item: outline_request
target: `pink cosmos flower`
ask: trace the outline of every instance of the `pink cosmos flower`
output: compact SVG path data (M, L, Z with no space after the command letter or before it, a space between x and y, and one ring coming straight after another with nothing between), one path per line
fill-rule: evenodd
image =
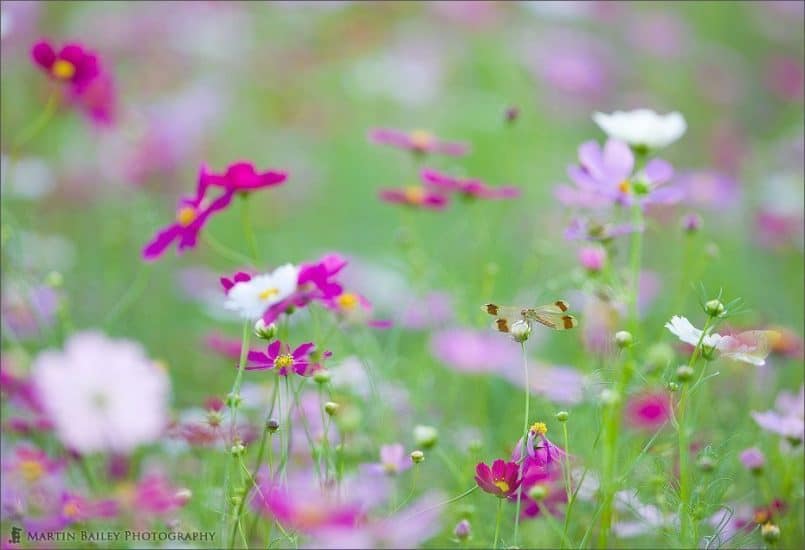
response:
M65 45L57 52L49 41L43 40L36 43L31 50L32 60L53 79L67 85L71 99L86 111L95 122L104 124L112 121L115 98L114 85L110 75L102 70L98 56L78 43L70 43Z
M376 144L387 145L411 151L418 154L442 154L452 156L461 156L467 154L471 148L465 143L442 141L427 131L421 130L416 130L409 132L393 129L381 129L370 129L369 140Z
M507 462L501 459L498 459L493 462L491 469L486 463L478 463L476 467L475 481L482 490L501 498L507 498L515 494L520 485L521 481L519 478L519 465L515 462Z
M597 246L588 246L580 249L578 253L578 259L580 264L589 272L598 272L602 270L606 261L607 255L606 251L604 248Z
M203 165L200 177L200 181L207 186L220 187L232 192L247 192L282 184L287 178L286 172L268 170L264 172L257 172L253 163L242 161L230 165L223 174L217 174L210 172Z
M456 193L468 198L491 199L500 199L515 198L520 196L520 191L517 187L509 186L492 187L480 180L474 179L460 179L435 170L426 168L419 174L425 185L443 193Z
M721 211L735 204L739 200L740 190L738 181L727 174L714 171L695 171L681 174L675 180L675 184L683 191L686 203L696 206Z
M452 297L449 293L441 291L432 291L421 297L404 307L400 315L400 322L405 328L417 330L442 327L452 321L454 317L454 310ZM482 334L489 334L485 330Z
M489 331L483 331L461 328L453 328L435 332L431 337L429 347L432 355L447 366L461 373L477 373L498 372L512 366L517 367L521 359L519 348L508 339Z
M563 185L556 188L555 196L564 205L595 209L608 207L614 204L631 205L636 199L641 205L654 204L673 204L684 198L681 190L672 186L663 186L673 177L673 167L667 162L658 158L651 159L640 172L633 174L635 163L634 153L626 143L615 139L608 139L603 148L595 141L586 142L580 146L578 152L580 164L568 167L568 175L577 187Z
M751 415L757 424L765 430L783 436L794 444L801 444L805 436L805 411L805 386L800 388L798 396L786 391L780 392L775 403L775 409L761 412L752 411Z
M419 186L409 186L404 188L387 188L379 190L379 195L380 199L386 202L394 204L401 204L413 207L431 210L442 210L446 208L449 202L448 198L439 193L431 191Z
M292 352L288 344L283 344L280 340L276 340L268 345L266 353L251 351L248 355L248 360L253 364L246 366L246 370L265 370L275 368L280 376L287 376L290 369L302 376L312 374L309 361L309 356L315 346L312 342L304 343L295 348Z
M541 514L544 510L553 515L559 513L559 505L567 501L567 495L562 480L562 470L558 463L554 462L541 465L532 459L527 459L524 466L523 479L519 494L523 500L520 516L532 518ZM529 496L529 492L539 484L547 489L546 497L538 502Z
M765 457L762 451L756 447L751 447L742 451L739 456L740 461L744 468L753 472L758 472L762 470L765 464Z
M211 200L206 195L210 184L205 176L206 172L206 167L202 165L196 190L195 196L181 198L176 215L176 221L156 234L154 238L143 248L142 255L145 260L150 261L158 259L174 241L178 241L177 250L180 252L196 246L199 233L211 215L226 208L230 203L235 191L227 187L219 196Z
M670 419L671 411L671 403L670 398L666 392L646 392L631 397L626 405L625 412L627 423L635 428L654 431L658 429Z
M185 505L189 499L188 493L179 489L172 485L169 479L161 474L152 472L146 474L138 481L131 499L127 503L140 514L151 515L155 517L163 517L177 510Z
M530 427L526 440L526 466L532 463L540 467L563 461L565 454L564 450L555 445L546 436L547 428L543 422L536 422ZM517 443L512 452L512 461L519 463L521 458L522 438L520 438Z
M410 457L403 445L399 443L380 446L380 462L367 465L371 470L388 475L396 475L408 469L413 465Z

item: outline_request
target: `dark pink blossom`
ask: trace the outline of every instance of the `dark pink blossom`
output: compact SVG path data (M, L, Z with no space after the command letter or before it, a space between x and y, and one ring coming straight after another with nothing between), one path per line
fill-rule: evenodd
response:
M661 392L647 392L630 397L626 405L625 412L627 423L633 427L640 429L651 430L657 430L670 419L671 411L671 403L670 398L667 393Z
M224 173L216 174L208 171L206 167L202 167L200 179L205 186L220 187L232 192L247 192L282 184L287 178L287 172L268 170L264 172L258 172L252 163L241 161L229 166Z
M404 188L387 188L379 190L379 196L381 200L394 204L401 204L413 207L431 210L444 210L450 201L441 193L430 191L420 186L409 186Z
M369 131L369 140L376 144L387 145L408 150L420 154L442 154L452 156L461 156L468 153L470 149L469 145L465 143L444 141L424 130L416 130L409 132L393 129L385 129L379 128Z
M515 198L520 196L520 191L517 187L511 186L492 187L480 180L474 179L460 179L435 170L427 168L421 171L420 176L425 185L443 193L456 193L468 198L493 199L500 199Z
M291 369L298 374L303 376L310 374L309 369L309 355L315 347L312 342L303 343L291 351L290 346L278 340L274 340L267 348L266 353L253 351L248 353L248 359L251 364L246 366L246 370L265 370L275 368L280 376L286 376Z
M478 463L476 467L475 481L482 490L501 498L507 498L515 494L520 485L521 481L519 478L519 465L515 462L507 462L501 459L498 459L493 462L491 469L486 463Z

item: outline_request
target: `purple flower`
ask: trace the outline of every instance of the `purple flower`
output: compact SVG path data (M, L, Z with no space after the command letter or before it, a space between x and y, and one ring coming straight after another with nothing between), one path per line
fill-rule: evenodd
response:
M561 462L565 455L565 451L555 445L546 437L547 429L546 425L541 422L536 422L530 428L526 440L526 466L532 463L542 467L549 465L555 462ZM522 438L520 438L512 452L512 461L519 462L521 458Z
M266 353L252 351L248 353L248 359L252 364L245 367L246 370L265 370L275 368L280 376L287 376L290 369L302 376L310 374L309 369L310 366L308 356L315 347L312 342L303 343L291 351L290 346L278 340L274 340L267 348Z
M491 469L486 463L478 463L476 467L475 481L482 490L501 498L507 498L515 494L520 485L521 481L519 478L519 465L515 462L507 462L501 459L498 459L493 462Z
M451 296L447 292L439 291L433 291L420 298L414 300L414 301L402 310L400 322L405 328L417 330L427 329L433 327L442 327L454 319L454 310Z
M369 140L377 144L387 145L408 150L418 154L442 154L452 156L462 156L469 152L469 145L464 143L443 141L426 131L422 130L416 130L409 132L393 129L384 129L380 128L369 131Z
M740 453L739 457L743 467L752 472L755 473L761 472L765 464L765 457L761 450L756 447L752 447L744 450Z
M724 173L713 171L696 171L680 174L675 180L675 185L682 190L685 202L693 206L706 208L721 211L736 203L739 197L739 185L735 179Z
M395 475L408 469L413 465L409 455L402 444L397 443L393 444L380 446L380 462L368 465L375 471L388 475Z
M480 180L474 179L460 179L435 170L426 168L419 174L425 185L443 193L456 193L468 198L493 199L500 199L515 198L520 196L520 191L517 187L509 186L492 187Z
M419 186L409 186L404 188L387 188L379 190L379 195L380 199L386 202L394 204L401 204L413 207L431 210L441 210L445 209L449 202L447 198L440 193L431 191Z
M520 360L520 351L518 346L512 344L509 339L488 331L479 331L461 328L440 330L432 335L430 342L430 350L432 355L449 367L459 372L472 373L500 372L510 367L518 365Z
M805 406L805 387L801 387L798 396L786 391L780 392L775 403L775 410L769 410L762 412L753 411L751 414L756 423L765 430L783 436L794 444L801 444L805 436L805 422L803 418Z
M588 246L580 249L578 253L578 259L580 264L589 272L598 272L602 270L605 264L607 256L606 250L599 246Z
M229 192L246 192L279 185L287 179L287 173L269 170L264 172L257 172L253 163L242 161L229 165L224 173L218 174L210 172L203 165L199 181L205 186L221 187Z

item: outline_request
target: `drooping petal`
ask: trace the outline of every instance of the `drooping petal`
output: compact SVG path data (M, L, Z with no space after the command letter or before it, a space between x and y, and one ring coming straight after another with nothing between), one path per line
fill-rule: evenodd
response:
M179 224L174 224L159 232L143 249L142 254L143 258L147 260L154 260L160 257L174 240L182 234L183 229Z

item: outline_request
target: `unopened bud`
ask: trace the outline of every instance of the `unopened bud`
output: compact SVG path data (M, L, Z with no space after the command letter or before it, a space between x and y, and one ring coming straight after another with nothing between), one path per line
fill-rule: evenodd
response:
M266 324L263 319L258 319L254 326L254 334L259 338L264 340L269 341L274 339L277 333L277 327L275 323Z
M529 337L531 333L531 325L527 321L521 320L517 320L510 328L510 333L512 337L516 342L521 343L525 342Z
M716 350L715 346L702 344L701 349L701 357L707 361L711 361L715 359L716 354Z
M435 445L438 439L438 431L434 427L422 425L417 425L414 429L413 436L414 434L414 439L417 445L425 449L430 449Z
M324 384L328 383L331 379L331 374L329 370L323 368L316 371L313 376L314 381L319 384Z
M266 430L270 433L275 433L279 428L279 422L275 419L271 418L273 419L269 419L266 423Z
M677 392L680 388L679 384L673 381L668 383L668 390L672 392Z
M419 450L415 450L410 453L410 457L413 463L417 464L423 462L425 457L423 452Z
M617 331L614 337L615 342L618 347L622 349L632 346L633 342L633 337L631 333L627 331Z
M769 522L768 522L761 526L761 534L764 540L769 543L774 543L778 541L780 537L780 530L778 526Z
M704 309L705 313L711 317L717 317L723 314L725 310L724 306L719 299L713 299L705 302Z
M230 450L231 454L236 457L239 456L243 455L245 451L245 446L240 442L238 442L232 446Z
M632 181L631 186L633 191L635 195L641 196L646 195L650 192L651 188L650 183L642 179L639 179Z
M532 487L528 492L528 496L533 500L540 501L547 497L548 493L547 488L543 485L537 484Z
M568 420L569 414L567 411L560 411L556 413L555 417L558 421L562 422L566 422Z
M330 401L329 401L324 404L324 409L326 413L330 416L332 416L336 415L339 409L339 405L337 403Z
M692 379L694 374L694 370L690 367L686 365L682 365L677 368L676 373L676 377L679 382L686 382Z
M455 537L460 541L464 541L468 539L471 535L471 526L468 520L462 518L455 527L453 532Z
M242 402L242 398L241 398L240 394L234 393L230 393L227 395L226 402L227 406L231 409L238 408Z
M711 472L715 467L715 460L711 457L707 455L702 455L699 459L697 463L699 469L704 472Z

